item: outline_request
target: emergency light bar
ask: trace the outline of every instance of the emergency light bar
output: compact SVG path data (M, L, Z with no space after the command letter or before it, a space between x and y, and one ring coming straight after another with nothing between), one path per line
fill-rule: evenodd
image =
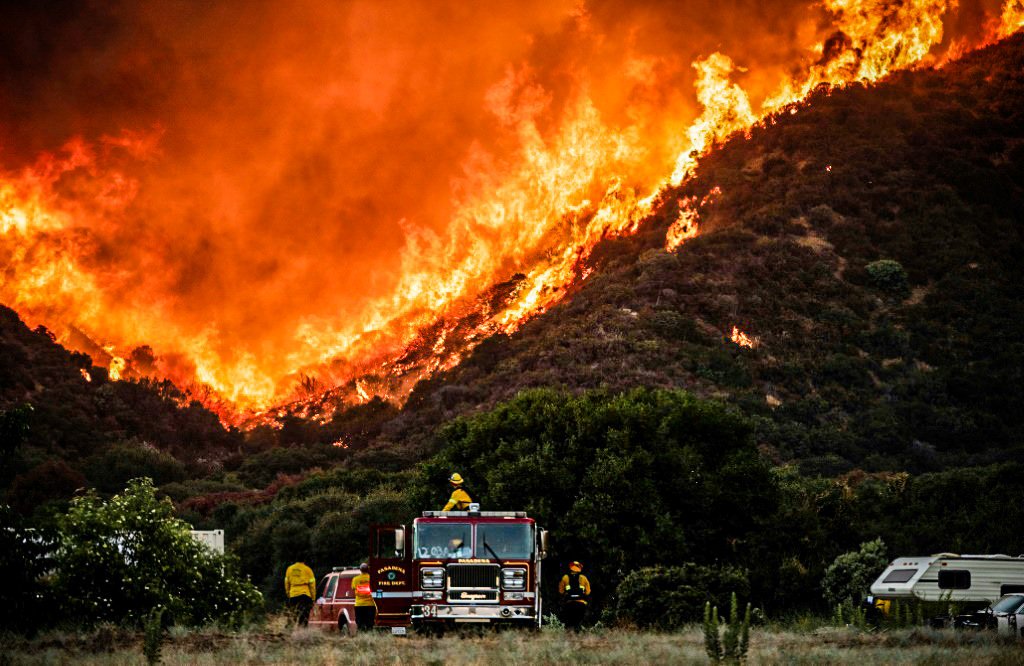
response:
M423 511L421 516L427 518L450 517L490 517L513 518L526 518L527 514L523 511Z

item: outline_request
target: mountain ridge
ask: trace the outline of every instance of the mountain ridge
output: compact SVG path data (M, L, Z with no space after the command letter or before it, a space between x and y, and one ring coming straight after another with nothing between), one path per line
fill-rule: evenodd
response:
M369 395L365 404L341 405L328 393L323 413L284 407L247 432L222 427L212 413L167 385L154 382L112 382L82 354L61 355L44 331L29 332L9 309L0 317L5 365L1 411L40 397L33 374L54 384L31 419L37 428L4 483L55 458L81 462L117 446L169 453L189 466L169 479L239 473L247 487L261 487L281 473L339 464L398 470L430 453L435 429L451 419L489 408L526 388L552 386L574 392L597 388L615 392L637 386L681 388L730 403L753 421L762 453L777 464L795 463L807 474L837 475L854 469L923 471L996 462L1019 456L1022 350L1024 319L1016 260L1024 246L1024 35L1018 35L937 69L897 73L877 85L818 89L808 100L781 111L701 157L694 177L661 193L656 210L634 235L605 239L588 259L590 272L563 301L510 335L496 335L480 343L460 364L417 383L401 408ZM665 250L666 231L684 217L695 219L700 233L672 251ZM747 348L733 341L733 328L756 344ZM43 356L18 355L24 345L47 350ZM514 282L494 286L496 299L514 287ZM224 493L240 489L234 480L215 487ZM277 455L281 448L303 455Z

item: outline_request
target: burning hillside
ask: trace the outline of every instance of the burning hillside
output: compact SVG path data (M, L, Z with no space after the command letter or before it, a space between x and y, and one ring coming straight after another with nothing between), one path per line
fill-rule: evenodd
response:
M252 409L329 394L331 400L364 401L376 394L400 400L418 379L457 364L481 339L514 330L558 301L589 273L588 258L601 239L632 233L658 205L678 206L680 220L669 229L666 246L674 249L699 232L701 207L730 193L714 188L696 198L659 196L692 175L699 156L723 138L783 111L819 86L877 80L895 69L935 65L1022 25L1024 10L1017 0L1002 5L931 0L898 3L827 0L821 4L788 3L755 10L746 4L693 6L684 17L670 4L544 3L496 12L453 5L295 3L282 18L274 3L248 5L244 17L217 7L185 12L157 3L106 14L86 8L55 24L30 12L7 22L21 37L8 39L3 56L20 66L0 80L0 254L4 268L0 300L123 376L169 376L207 401Z

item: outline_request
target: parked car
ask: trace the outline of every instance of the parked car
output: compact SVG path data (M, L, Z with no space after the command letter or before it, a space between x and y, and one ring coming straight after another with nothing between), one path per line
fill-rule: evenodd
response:
M1021 637L1022 621L1024 617L1024 594L1009 594L1004 596L991 606L991 612L994 618L997 632L1000 635Z
M954 627L966 629L985 629L994 630L1001 636L1012 636L1021 637L1024 626L1024 593L1006 594L987 607L974 613L959 615L954 619Z
M353 634L357 631L355 616L355 596L350 581L361 572L357 568L345 567L335 567L320 583L317 597L310 615L309 626L331 630L335 629Z

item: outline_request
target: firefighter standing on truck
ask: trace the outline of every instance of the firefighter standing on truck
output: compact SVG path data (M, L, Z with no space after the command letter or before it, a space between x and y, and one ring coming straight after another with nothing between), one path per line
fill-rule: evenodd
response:
M572 628L575 632L579 631L586 612L588 600L591 592L590 584L587 578L582 573L582 566L580 562L574 561L569 564L569 572L564 575L559 585L559 592L562 598L563 610L563 622L567 629Z
M451 475L448 480L453 490L450 498L448 502L442 510L445 511L465 511L469 509L469 506L472 501L469 495L463 487L464 481L460 474L456 472Z
M308 625L309 614L312 608L315 591L316 580L312 570L300 559L286 569L284 582L288 605L293 609L297 625L304 627Z
M361 573L351 579L351 585L355 598L355 610L357 627L359 631L371 631L375 625L376 607L370 587L369 567L367 563L362 563L359 568Z

